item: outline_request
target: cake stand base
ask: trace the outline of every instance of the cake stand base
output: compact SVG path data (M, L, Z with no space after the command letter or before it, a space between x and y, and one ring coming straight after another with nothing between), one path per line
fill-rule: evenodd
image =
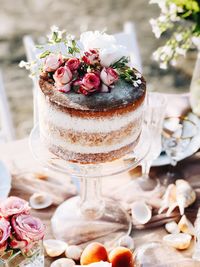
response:
M87 206L81 206L81 198L78 196L70 199L61 204L57 209L52 218L52 227L53 233L56 239L64 240L69 244L82 244L92 240L99 241L103 243L112 240L118 240L121 236L125 235L130 234L131 228L131 224L129 216L119 205L117 202L110 199L103 199L103 203L97 207L96 204Z
M33 157L46 167L63 173L69 176L74 176L80 179L80 196L69 199L59 206L52 218L52 227L53 233L56 239L64 240L69 244L82 244L94 240L101 242L110 247L110 244L114 244L121 236L129 234L131 230L131 221L129 216L126 211L124 211L116 200L106 199L102 197L101 182L104 177L112 177L119 174L133 169L137 167L147 155L150 148L150 137L148 129L144 127L142 130L138 144L131 153L117 160L100 164L81 164L64 161L50 152L40 139L40 134L39 127L37 125L31 132L29 141Z

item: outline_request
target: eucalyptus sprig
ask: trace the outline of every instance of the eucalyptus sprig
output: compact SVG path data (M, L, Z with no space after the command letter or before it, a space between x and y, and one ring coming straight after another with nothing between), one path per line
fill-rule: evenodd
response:
M141 79L142 75L138 72L135 71L131 68L127 66L125 66L125 67L119 70L117 71L119 71L119 75L121 79L126 81L127 82L132 84L136 87L138 87L141 83Z
M118 61L111 65L112 68L116 69L120 69L126 67L127 63L129 62L129 58L124 56L123 57L118 60Z
M80 53L80 49L77 45L77 44L76 40L72 39L71 42L70 46L67 41L67 43L66 43L68 46L68 53L72 55L75 55L76 53Z

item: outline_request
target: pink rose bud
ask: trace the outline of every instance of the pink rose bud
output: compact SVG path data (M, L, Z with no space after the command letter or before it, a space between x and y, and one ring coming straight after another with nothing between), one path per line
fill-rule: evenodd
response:
M96 74L91 72L91 73L84 74L86 75L83 78L82 83L83 85L86 89L87 90L89 91L95 88L98 88L100 84L100 79L98 75Z
M51 54L46 58L44 67L44 71L48 72L52 72L54 71L62 65L63 61L62 56L60 55L55 55Z
M83 53L85 54L82 58L83 61L87 64L92 65L96 64L100 62L99 55L98 51L94 49L90 49L92 50L88 50L90 51L88 52Z
M112 84L118 80L118 74L113 68L109 67L110 68L103 68L100 74L100 77L103 83L108 86L112 85Z
M0 218L0 253L5 251L7 247L7 241L10 236L11 232L11 228L10 224L6 219L2 218Z
M78 58L70 58L66 63L65 65L68 66L71 71L74 71L78 69L80 65L80 62Z
M56 84L56 89L61 92L64 93L68 93L71 89L71 83L68 83L68 84L60 86Z
M68 83L72 80L72 73L68 66L63 66L65 67L61 67L57 69L53 76L54 79L57 85L60 86L64 85Z
M13 215L24 213L28 213L30 209L28 202L20 198L16 197L10 197L0 203L0 216L5 217L5 218L9 217Z
M28 246L29 242L28 244L28 241L24 240L20 241L18 240L13 236L12 235L11 240L9 243L10 247L14 249L21 249L21 250Z
M28 243L31 242L38 241L43 239L44 235L45 228L43 224L39 218L32 217L31 215L23 214L19 214L21 215L16 215L12 217L11 222L14 232L15 232L15 236L18 241L27 241Z

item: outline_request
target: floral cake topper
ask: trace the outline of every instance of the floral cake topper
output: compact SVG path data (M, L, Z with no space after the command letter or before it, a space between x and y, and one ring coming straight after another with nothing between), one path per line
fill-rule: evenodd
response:
M49 35L47 44L38 46L36 48L38 56L34 62L27 62L21 61L19 65L31 71L31 75L36 75L48 79L48 81L55 85L55 89L63 93L67 93L72 90L85 95L89 95L95 92L109 92L114 86L116 82L120 79L132 84L136 88L142 83L141 78L141 74L134 69L130 67L130 64L127 49L123 46L119 45L114 37L103 32L95 31L89 31L81 34L79 42L75 40L74 36L70 35L66 35L65 31L60 31L57 27L53 26Z

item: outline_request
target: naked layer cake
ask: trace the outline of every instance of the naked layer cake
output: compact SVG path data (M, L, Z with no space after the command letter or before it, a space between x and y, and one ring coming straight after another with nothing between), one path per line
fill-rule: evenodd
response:
M67 41L68 56L63 56L62 50L56 53L46 52L39 81L40 89L38 99L40 130L41 139L51 152L59 157L68 161L83 163L98 163L110 161L120 158L133 150L138 142L142 128L143 106L146 90L145 81L141 74L134 68L130 67L126 50L124 47L117 45L116 41L113 36L98 32L87 32L82 34L80 40L81 46L76 43L73 39ZM60 42L63 42L61 33L57 32L56 34L61 36Z

